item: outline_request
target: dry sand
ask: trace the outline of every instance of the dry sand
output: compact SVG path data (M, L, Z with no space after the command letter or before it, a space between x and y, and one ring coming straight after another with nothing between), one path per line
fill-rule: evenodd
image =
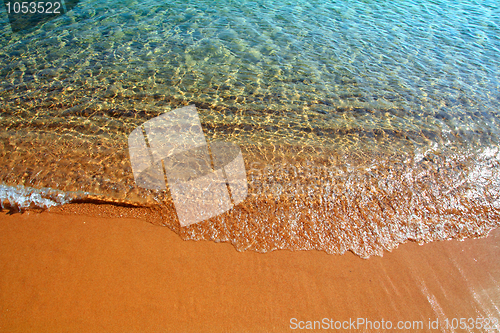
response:
M0 332L287 332L297 325L307 325L307 321L321 321L325 318L343 322L363 318L380 324L389 320L395 329L398 321L422 321L424 328L420 332L429 332L429 322L439 320L441 331L453 331L443 326L447 317L451 324L453 318L500 317L500 246L500 230L495 230L485 239L435 242L421 246L414 243L405 244L390 253L364 260L350 253L340 256L314 251L295 252L280 251L264 254L252 252L237 252L231 245L208 242L183 241L169 229L146 222L141 214L135 213L142 218L118 217L126 212L111 206L88 206L82 205L49 212L0 213ZM358 331L381 331L360 326Z

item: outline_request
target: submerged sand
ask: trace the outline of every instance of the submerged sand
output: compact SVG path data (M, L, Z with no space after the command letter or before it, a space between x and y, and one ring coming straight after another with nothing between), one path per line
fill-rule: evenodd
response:
M71 205L49 212L1 213L0 221L0 332L286 332L299 325L304 325L325 319L342 322L361 318L374 322L391 321L394 326L400 321L422 321L426 332L430 323L439 320L439 331L452 331L444 326L446 319L494 317L499 318L500 293L499 230L495 230L486 238L435 242L421 246L415 243L407 243L381 257L372 257L366 260L352 254L331 255L318 251L293 251L281 250L263 254L251 251L239 252L230 244L205 241L184 241L168 228L157 226L148 222L155 214L144 210L104 205ZM361 326L358 331L381 331ZM488 331L474 328L473 332Z

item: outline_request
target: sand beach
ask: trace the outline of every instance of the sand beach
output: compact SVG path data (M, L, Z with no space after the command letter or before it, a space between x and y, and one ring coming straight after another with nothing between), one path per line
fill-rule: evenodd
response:
M127 217L127 209L106 205L81 204L64 206L48 212L1 213L0 221L0 332L279 332L300 331L346 331L373 332L381 330L365 325L387 325L389 320L395 332L398 325L425 325L412 331L466 331L451 328L453 319L465 318L480 322L477 318L500 318L498 282L500 278L499 248L500 232L494 229L487 238L433 242L422 246L410 242L381 257L362 259L352 254L332 255L317 251L276 251L264 254L251 251L238 252L230 244L201 241L183 241L172 230L146 222L148 212L134 212L137 218ZM334 325L353 325L355 321L357 326L336 330ZM439 329L429 329L438 319ZM475 332L494 330L474 329ZM446 328L446 319L451 327Z

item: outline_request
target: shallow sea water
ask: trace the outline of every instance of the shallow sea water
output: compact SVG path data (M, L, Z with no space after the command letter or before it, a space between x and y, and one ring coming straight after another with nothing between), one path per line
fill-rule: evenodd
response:
M398 3L366 1L198 1L193 4L180 1L89 1L82 1L67 14L21 33L12 33L3 7L0 16L0 196L4 206L42 207L74 201L108 202L152 207L163 212L163 222L185 239L206 239L231 242L238 250L317 249L333 253L351 251L363 257L381 253L409 240L426 241L483 236L500 224L499 130L500 126L500 9L496 1L407 1ZM241 146L250 190L248 198L229 212L198 224L180 229L169 192L142 189L135 185L128 154L127 137L137 126L165 112L190 104L196 105L207 141L226 140Z

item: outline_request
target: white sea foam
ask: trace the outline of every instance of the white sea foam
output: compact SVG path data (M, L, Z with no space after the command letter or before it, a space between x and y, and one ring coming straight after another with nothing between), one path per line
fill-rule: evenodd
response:
M6 204L19 209L34 208L47 208L68 203L80 196L74 193L69 193L49 188L38 189L29 187L20 186L8 186L0 184L0 207L5 208Z
M480 153L472 170L467 177L470 184L474 185L468 190L467 195L470 199L479 200L487 195L490 199L491 205L496 209L500 208L500 180L498 176L499 172L498 170L500 165L500 151L497 147L493 148L487 147Z

